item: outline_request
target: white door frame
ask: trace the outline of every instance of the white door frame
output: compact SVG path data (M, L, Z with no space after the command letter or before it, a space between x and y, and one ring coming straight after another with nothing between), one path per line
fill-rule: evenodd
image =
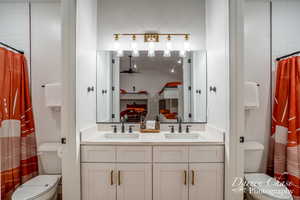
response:
M66 144L64 144L62 163L62 173L63 177L62 179L63 199L68 200L81 200L80 173L80 135L78 130L76 130L76 0L61 0L62 10L62 78L63 97L62 108L62 124L61 135L66 138Z
M227 160L225 162L225 200L243 200L243 187L236 188L232 186L236 178L243 178L244 174L244 170L243 149L240 142L240 137L244 135L244 96L243 92L244 88L244 11L243 13L244 5L244 0L228 0L229 10L228 16L229 16L229 43L229 73L230 85L229 98L230 112L229 131L226 135L225 142L225 156Z

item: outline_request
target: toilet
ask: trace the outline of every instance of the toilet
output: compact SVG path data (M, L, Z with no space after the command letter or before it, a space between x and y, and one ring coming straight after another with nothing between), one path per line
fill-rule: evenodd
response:
M61 145L58 143L42 143L38 148L38 152L40 163L39 167L44 175L39 175L33 178L26 182L16 189L12 196L12 200L57 200L57 193L58 187L61 177Z
M257 142L244 142L244 153L245 153L244 157L245 177L244 175L245 181L245 188L246 196L247 200L294 200L288 188L275 179L263 173L258 173L260 169L261 162L263 157L263 153L264 147L263 145Z

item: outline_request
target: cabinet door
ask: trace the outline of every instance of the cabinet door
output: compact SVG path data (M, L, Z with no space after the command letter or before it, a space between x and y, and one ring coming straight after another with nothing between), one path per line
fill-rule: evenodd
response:
M116 198L116 183L114 179L114 175L113 173L115 169L115 164L90 163L83 163L81 164L82 194L82 200L93 200L97 199L110 200L115 200Z
M150 164L118 164L117 167L118 184L117 189L117 200L152 200L152 165Z
M153 192L154 200L188 200L188 164L183 163L185 164L154 164L153 175Z
M199 200L199 198L207 200L223 200L223 192L224 182L223 173L224 175L223 163L200 163L198 164L190 164L190 177L189 200Z

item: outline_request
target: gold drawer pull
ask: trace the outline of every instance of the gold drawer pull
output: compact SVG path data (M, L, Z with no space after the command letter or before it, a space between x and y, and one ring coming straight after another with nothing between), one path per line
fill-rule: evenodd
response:
M110 176L111 180L110 178L111 185L115 184L113 182L113 175L114 171L112 170L111 170L110 174L111 178Z
M195 185L195 172L196 171L192 170L192 185Z
M121 171L119 169L118 174L118 185L121 185Z
M184 185L187 185L187 172L188 171L184 170Z

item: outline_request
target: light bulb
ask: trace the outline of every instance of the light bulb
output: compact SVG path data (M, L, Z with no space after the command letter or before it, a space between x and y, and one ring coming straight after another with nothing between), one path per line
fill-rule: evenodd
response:
M119 57L123 56L123 51L121 50L121 46L119 42L119 36L117 33L115 36L114 45L114 49L117 53L118 58Z
M115 40L114 43L114 50L117 51L119 50L120 46L120 44L118 40Z
M172 36L168 35L166 44L166 48L164 52L164 56L166 57L170 57L171 55L172 45L171 41L171 37Z
M189 52L191 49L190 50L190 45L189 41L184 41L184 50Z
M166 57L170 57L171 56L172 44L170 40L168 40L166 44L166 48L164 52L164 56Z
M191 50L189 40L189 36L187 33L184 38L185 40L183 44L183 48L184 49L180 50L180 55L181 57L185 57L186 56L186 52L189 52Z
M137 36L133 35L133 40L131 44L132 56L136 57L139 56L138 45L136 41L136 37Z
M154 57L155 56L155 52L154 47L155 47L154 42L150 41L152 42L149 42L148 49L148 56L150 57Z

